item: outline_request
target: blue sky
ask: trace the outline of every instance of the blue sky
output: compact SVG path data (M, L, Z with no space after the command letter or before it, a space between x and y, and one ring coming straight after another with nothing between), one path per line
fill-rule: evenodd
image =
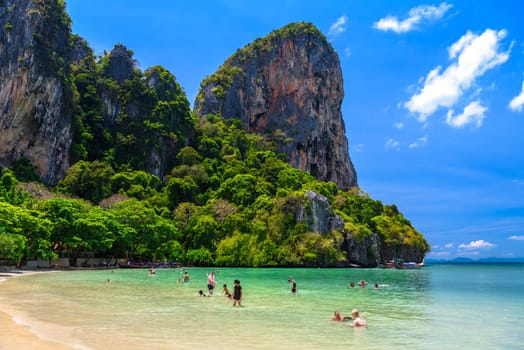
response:
M345 94L342 110L346 126L350 155L356 167L360 188L385 204L395 204L432 245L432 251L427 257L449 259L462 255L474 259L488 257L524 257L524 76L524 27L521 22L524 5L519 1L451 1L441 2L374 0L369 1L273 0L260 1L224 0L207 1L137 0L67 0L67 9L73 21L73 31L85 38L98 55L111 50L115 43L121 43L133 50L142 70L154 65L162 65L174 74L192 103L203 78L211 74L237 49L291 22L302 21L312 22L323 32L339 54L343 73Z

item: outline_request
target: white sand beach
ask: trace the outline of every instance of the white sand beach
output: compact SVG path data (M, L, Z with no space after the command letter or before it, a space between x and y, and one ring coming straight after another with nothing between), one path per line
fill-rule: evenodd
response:
M42 339L32 331L30 326L18 323L15 321L15 317L9 308L9 305L3 303L0 308L0 350L72 350L75 348L50 340ZM25 275L38 273L57 272L55 271L43 271L21 270L7 270L0 272L0 288L3 281L8 278L15 278Z

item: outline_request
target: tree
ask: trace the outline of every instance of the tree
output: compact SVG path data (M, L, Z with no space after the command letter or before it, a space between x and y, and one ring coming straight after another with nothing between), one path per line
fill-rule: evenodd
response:
M97 161L91 162L79 161L68 169L67 173L64 179L59 182L58 187L60 191L70 193L91 201L96 204L100 202L104 198L108 197L112 194L111 187L111 178L114 174L114 171L111 166L105 163Z
M123 254L136 259L146 260L165 259L165 254L170 252L163 251L163 256L157 256L158 249L163 243L181 239L181 234L174 224L170 221L156 214L154 210L145 206L144 203L134 199L130 199L116 204L111 211L119 225L115 240L115 244Z
M21 235L25 238L26 248L22 259L48 258L53 258L57 255L53 252L50 238L51 222L44 218L40 217L37 211L21 208L4 202L0 202L0 232L9 235ZM19 238L14 237L17 242Z
M0 259L8 259L18 263L16 264L20 263L24 255L24 253L27 247L27 238L20 234L8 234L0 231Z
M27 200L29 196L23 191L17 187L19 182L13 172L9 169L3 169L2 174L0 178L0 200L16 205L19 205L23 203Z
M189 249L186 254L186 259L189 264L195 265L206 266L210 266L214 263L211 252L207 249L203 247L202 248L196 249Z

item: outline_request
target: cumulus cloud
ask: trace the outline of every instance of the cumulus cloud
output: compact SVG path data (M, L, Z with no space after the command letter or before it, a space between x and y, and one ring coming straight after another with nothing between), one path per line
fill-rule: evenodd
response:
M453 6L446 3L441 3L438 7L431 5L422 5L409 10L407 18L401 21L395 16L390 15L374 23L373 28L384 31L392 31L398 33L405 33L410 31L416 29L417 25L425 21L437 20L443 17L446 12Z
M400 143L397 141L393 139L388 139L385 144L385 148L388 149L399 149Z
M426 145L428 141L429 140L427 136L424 136L417 139L417 140L409 145L409 148L416 148Z
M337 36L343 33L346 29L346 24L348 20L348 17L344 15L344 16L339 17L330 27L328 32L328 36L332 38Z
M524 235L516 236L518 235L514 235L508 238L511 240L522 241L524 241Z
M430 71L423 82L423 86L403 105L411 112L418 114L418 121L423 122L440 107L450 108L457 104L465 92L472 87L476 79L483 75L486 71L502 64L508 60L511 47L506 51L501 51L499 47L502 40L508 33L504 30L496 31L488 28L480 36L468 32L456 42L450 46L448 50L450 58L453 62L444 70L439 66ZM478 118L481 105L469 104L469 111L464 110L463 115L469 114L468 118L476 117L475 122ZM459 120L451 114L451 122ZM462 120L468 119L464 116Z
M472 241L468 244L461 244L457 247L460 249L476 249L487 248L491 248L495 247L495 244L482 240L478 240L476 241Z
M519 95L514 97L510 102L509 105L509 107L511 110L520 112L523 110L524 102L524 81L522 84L522 89Z
M454 110L449 110L447 114L446 123L451 126L455 128L459 128L463 127L468 124L473 123L478 127L482 126L482 123L485 117L484 113L488 109L482 106L479 101L473 101L465 107L462 114L454 115Z

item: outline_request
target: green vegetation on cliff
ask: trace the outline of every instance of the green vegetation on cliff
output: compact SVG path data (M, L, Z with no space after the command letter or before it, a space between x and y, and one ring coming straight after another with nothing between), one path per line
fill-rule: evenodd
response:
M363 241L373 233L379 234L384 249L413 249L424 252L429 249L428 244L394 206L386 206L355 189L351 191L340 191L334 184L319 182L310 175L289 166L282 157L266 148L263 136L247 133L239 129L237 120L225 120L217 116L211 116L196 126L198 137L176 155L176 164L165 180L137 169L117 172L105 161L81 161L72 166L56 190L68 196L49 195L37 200L22 190L12 172L5 168L0 179L0 241L5 242L3 256L17 261L39 257L78 257L87 253L102 257L125 257L138 260L171 261L175 259L189 264L233 266L322 265L343 265L348 262L350 252L343 249L345 235L350 234L355 241ZM301 218L301 209L311 216L305 193L309 190L325 196L331 204L332 215L337 214L346 222L343 229L325 233L310 231L308 222ZM382 253L370 251L370 255Z
M299 36L312 35L321 39L319 40L327 41L324 35L312 23L306 22L294 22L274 31L262 38L258 38L251 43L239 49L223 63L215 73L207 77L202 81L200 90L196 98L201 105L205 97L205 90L201 88L207 86L212 86L211 91L217 98L223 98L226 92L233 82L235 78L244 73L240 66L243 62L250 61L257 57L259 51L269 51L274 47L284 38L292 36L294 37Z
M82 160L90 161L103 160L116 169L139 169L153 171L163 176L175 163L174 155L179 148L186 144L188 138L192 136L195 122L190 112L190 106L183 90L177 82L174 76L162 67L153 67L142 73L133 65L132 52L121 45L116 45L114 50L97 59L85 42L77 37L73 37L73 44L78 56L72 64L72 79L76 89L76 100L73 130L74 135L70 153L72 163ZM123 74L131 77L120 82L113 78L115 74ZM151 164L151 155L158 155L160 165ZM115 50L127 56L112 60ZM131 63L126 67L126 60Z
M249 266L343 266L351 263L376 264L381 258L402 257L421 257L430 249L423 237L395 207L385 205L356 189L342 191L333 183L319 181L309 174L291 167L283 155L275 153L273 144L264 136L243 131L240 120L210 114L199 121L191 112L187 97L173 75L162 67L153 67L143 72L136 67L132 51L119 44L109 53L97 58L85 41L77 36L61 37L65 27L69 32L70 20L65 13L63 1L35 0L36 9L49 25L38 29L34 37L40 62L47 62L41 72L57 75L64 83L64 96L70 100L72 120L72 143L69 151L71 164L65 177L52 189L24 181L34 180L34 169L22 158L11 169L3 168L0 174L0 258L19 262L36 258L119 257L147 261L177 261L198 265ZM278 41L282 36L312 34L325 39L312 24L293 23L241 49L240 59L269 48L269 41ZM243 70L227 63L212 78L214 94L219 97ZM319 204L308 196L315 192L328 210L320 214L315 208ZM316 223L338 221L340 225L327 225L324 231L315 229ZM363 245L366 256L353 254L351 246ZM372 246L367 243L374 238L380 243ZM64 41L68 44L59 47L54 44Z

